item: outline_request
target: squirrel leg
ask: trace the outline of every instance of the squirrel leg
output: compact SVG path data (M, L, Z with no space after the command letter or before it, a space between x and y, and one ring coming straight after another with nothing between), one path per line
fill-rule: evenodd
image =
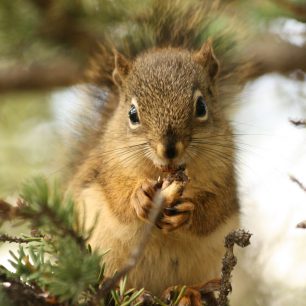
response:
M136 214L140 219L144 221L148 221L150 212L151 208L152 210L153 203L153 199L155 195L157 188L157 182L155 181L149 180L145 180L140 186L136 188L132 195L131 199L131 203L135 210Z

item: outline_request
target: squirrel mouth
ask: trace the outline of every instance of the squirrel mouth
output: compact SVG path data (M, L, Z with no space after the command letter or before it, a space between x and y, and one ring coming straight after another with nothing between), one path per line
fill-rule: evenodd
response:
M151 160L156 168L163 173L172 174L170 173L175 173L180 170L182 170L184 171L186 167L186 163L184 158L176 158L171 160L167 159L163 159L159 158L156 154L153 154L153 158Z
M184 171L186 169L186 165L184 164L178 164L180 165L174 164L170 164L166 165L159 165L158 168L163 172L171 173L175 173L179 171Z

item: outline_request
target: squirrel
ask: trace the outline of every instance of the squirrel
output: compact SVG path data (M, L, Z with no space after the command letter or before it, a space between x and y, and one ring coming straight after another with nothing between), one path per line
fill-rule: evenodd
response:
M198 25L192 15L188 14L182 18L172 20L178 28L174 33L168 32L166 36L161 22L159 34L165 37L153 46L144 49L131 58L120 52L104 46L92 63L89 74L104 94L95 93L104 101L99 113L101 119L91 136L85 137L83 157L78 163L69 188L77 204L80 219L88 228L94 226L89 242L93 248L104 252L105 274L110 277L124 265L130 251L140 242L146 222L150 222L149 216L154 203L154 197L161 188L159 177L165 182L168 173L182 172L189 178L182 190L176 194L163 207L150 238L149 242L135 268L129 273L127 284L130 288L144 288L159 296L166 288L179 284L191 286L220 277L221 261L224 251L224 236L239 226L239 204L235 171L235 146L233 132L221 101L225 68L215 54L211 38L204 40L201 47L196 49L186 29L192 24L192 31L196 32ZM231 84L235 84L237 75L232 74ZM169 10L165 10L166 17L170 16Z

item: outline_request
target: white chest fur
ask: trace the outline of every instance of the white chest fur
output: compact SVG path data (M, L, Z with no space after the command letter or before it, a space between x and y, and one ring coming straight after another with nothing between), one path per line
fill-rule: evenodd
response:
M221 260L224 253L224 238L231 230L236 229L239 225L239 217L236 215L230 218L215 231L211 234L207 236L196 236L186 231L180 230L175 231L168 234L163 234L159 229L154 229L141 258L134 269L130 273L128 279L128 283L130 287L145 288L155 294L159 294L169 286L181 284L188 285L192 285L200 283L204 283L212 279L220 277L221 265ZM77 203L83 203L86 211L86 225L90 227L98 212L100 216L90 241L93 248L103 251L110 250L104 257L104 261L106 265L106 272L109 277L124 265L128 258L132 249L137 246L142 237L144 224L140 222L136 224L122 224L115 218L109 210L102 193L96 185L83 191ZM84 218L84 212L81 208L81 217Z

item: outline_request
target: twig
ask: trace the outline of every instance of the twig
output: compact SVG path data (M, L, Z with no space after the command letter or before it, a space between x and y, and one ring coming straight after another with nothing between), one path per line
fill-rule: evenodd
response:
M29 220L34 227L39 226L39 223L42 217L44 218L48 217L50 221L54 225L56 229L62 232L62 235L70 236L82 249L86 249L86 244L82 237L76 231L65 224L55 212L55 211L50 208L47 203L41 203L41 211L37 212L27 211L27 204L23 200L19 199L17 201L18 206L14 206L5 201L0 199L0 220L6 220L10 221L14 219L19 218L23 220Z
M0 278L1 286L0 284L1 289L5 292L9 299L17 306L21 305L24 306L51 306L49 305L57 306L61 305L57 303L49 303L43 295L39 292L33 287L29 285L24 283L17 278L10 277L6 274L0 271ZM8 286L3 286L2 283L8 283Z
M125 266L120 270L111 278L106 280L99 291L97 293L97 299L98 301L105 296L114 288L121 278L125 276L128 272L134 268L142 254L148 242L158 216L161 210L164 199L160 191L156 195L153 202L155 204L152 209L149 216L149 222L144 226L143 233L141 240L137 246L133 249L127 262Z
M291 175L289 176L291 180L295 183L305 192L306 192L306 188L298 179Z
M18 215L19 208L15 206L14 206L7 202L1 199L0 200L0 220L10 221L11 220Z
M230 283L231 277L231 273L233 269L237 263L237 259L234 255L233 250L235 244L241 247L245 247L250 244L250 240L251 234L247 232L242 229L239 229L232 232L226 236L225 240L225 244L226 252L222 262L222 269L221 282L220 293L217 301L219 306L224 306L228 305L229 300L228 299L228 295L232 290L231 281Z
M42 204L42 212L38 213L35 217L37 219L38 219L42 216L47 216L49 219L55 226L58 230L62 231L63 236L69 236L79 245L81 249L86 249L86 244L83 238L72 228L71 228L64 223L55 212L55 211L50 208L47 203L43 203L45 204ZM28 217L25 213L24 216L28 218L35 227L36 224L35 219L34 220L33 215L29 214Z
M290 176L290 179L295 183L305 192L306 192L306 187L296 178L294 176ZM299 222L296 226L297 228L306 229L306 220Z
M302 119L300 120L289 119L290 122L294 125L300 127L306 127L306 122L305 118L303 121Z
M17 243L28 243L38 241L42 240L41 239L37 237L35 238L36 237L30 238L32 237L27 238L13 237L6 234L1 234L0 237L0 242Z
M306 229L306 220L299 222L296 226L296 228Z

